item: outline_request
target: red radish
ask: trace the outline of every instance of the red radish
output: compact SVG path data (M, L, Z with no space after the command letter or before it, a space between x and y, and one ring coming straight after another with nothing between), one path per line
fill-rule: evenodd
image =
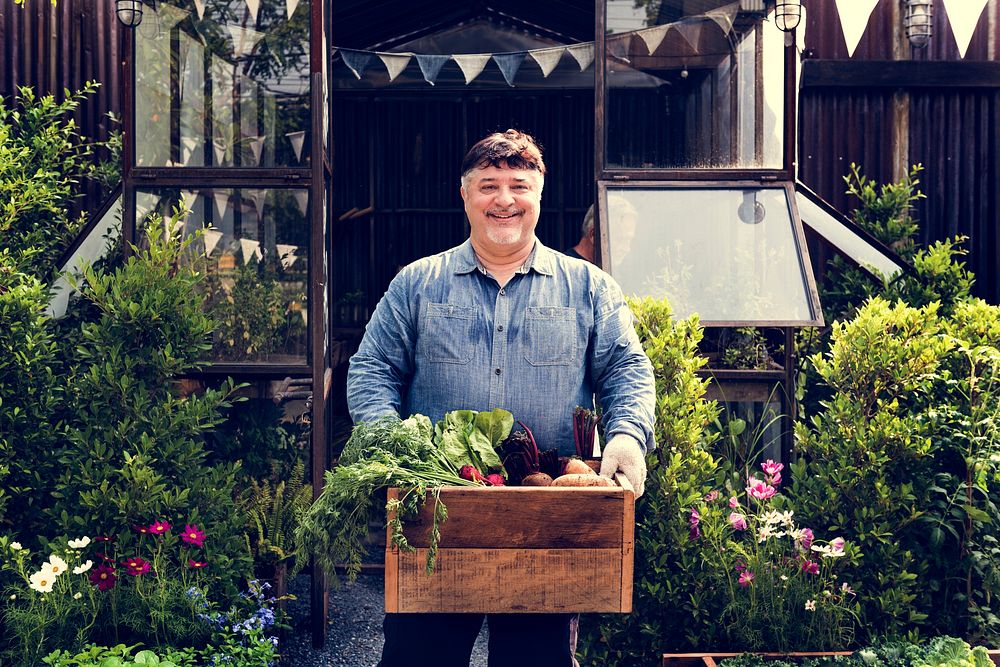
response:
M461 467L459 472L459 476L464 479L471 481L475 481L489 485L487 479L473 466L468 464Z
M486 476L486 480L489 485L496 486L505 486L506 482L505 478L499 473L493 473Z

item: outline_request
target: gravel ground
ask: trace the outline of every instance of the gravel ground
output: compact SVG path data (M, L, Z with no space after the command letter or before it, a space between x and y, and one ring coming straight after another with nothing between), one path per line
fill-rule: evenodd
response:
M353 583L331 588L326 643L322 649L313 649L309 625L309 576L299 576L290 584L290 592L297 596L297 600L290 602L289 611L292 616L294 629L282 644L282 667L374 667L380 658L383 639L381 626L384 614L383 579L381 575L362 575ZM473 652L469 667L487 667L486 628L481 631Z

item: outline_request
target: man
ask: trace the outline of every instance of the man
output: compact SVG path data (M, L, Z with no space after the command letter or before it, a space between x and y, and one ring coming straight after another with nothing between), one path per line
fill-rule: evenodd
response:
M577 405L593 405L595 392L601 404L607 439L600 473L609 477L620 470L641 495L646 473L644 452L653 447L654 385L651 366L633 329L631 315L616 284L602 271L549 250L535 238L545 171L541 153L529 135L510 130L490 135L473 146L463 161L460 191L470 225L470 238L460 246L406 266L394 279L376 309L348 372L348 405L356 423L387 415L420 413L438 421L448 410L505 408L530 427L541 447L573 453L572 412ZM483 618L474 614L391 614L386 616L382 667L421 665L439 667L466 666ZM569 614L519 615L490 615L490 667L567 667L572 664Z
M636 230L636 212L631 203L620 195L610 194L607 196L611 223L607 231L612 232L612 252L614 259L613 264L617 267L629 253ZM596 241L594 204L586 211L581 228L581 236L577 244L565 252L567 256L587 261L596 264Z

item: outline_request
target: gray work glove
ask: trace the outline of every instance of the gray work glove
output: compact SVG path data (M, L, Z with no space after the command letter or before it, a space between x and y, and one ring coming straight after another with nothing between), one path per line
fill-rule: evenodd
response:
M600 474L611 479L617 471L621 471L633 487L636 499L643 494L647 471L644 451L636 439L624 433L618 433L613 436L603 449Z

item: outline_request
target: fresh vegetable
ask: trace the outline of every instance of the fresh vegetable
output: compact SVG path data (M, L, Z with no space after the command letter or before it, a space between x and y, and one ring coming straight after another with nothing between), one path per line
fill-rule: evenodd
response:
M529 428L521 422L517 423L523 430L514 432L501 444L501 455L509 483L515 485L522 483L522 479L539 472L545 472L550 478L558 475L560 471L560 464L557 450L553 449L540 452L533 435Z
M465 465L471 465L480 471L500 470L503 466L496 449L510 433L513 426L513 416L505 410L496 409L491 412L477 412L470 410L458 410L447 413L441 421L436 424L434 431L434 442L451 463L458 469Z
M553 478L548 474L540 472L536 472L525 476L521 481L522 486L550 486L553 482Z
M496 473L492 473L486 476L486 480L489 485L496 486L506 486L506 481L502 474Z
M615 482L608 478L599 475L591 474L568 474L558 477L552 481L552 486L563 487L611 487L615 486Z
M600 420L593 411L579 406L574 409L573 423L574 437L577 456L583 459L594 458L594 446L597 427Z
M319 566L332 575L337 565L346 564L348 579L353 580L360 571L369 522L376 514L376 492L389 487L400 487L400 498L385 505L392 516L393 545L403 550L412 551L403 533L403 521L417 514L430 493L434 501L434 512L427 566L428 572L433 570L440 536L440 523L447 519L447 511L440 499L440 486L476 486L484 483L463 478L451 452L436 444L435 429L428 418L422 415L414 415L405 420L389 417L355 426L337 467L325 473L325 486L320 496L311 506L300 524L296 536L302 555L312 554ZM497 410L478 421L476 412L458 416L451 412L439 423L437 432L454 434L445 438L457 453L458 445L478 448L482 441L489 442L503 434L503 423L513 424L512 415ZM499 458L494 452L492 457L484 457L499 466ZM472 433L477 444L466 445Z
M561 475L573 474L596 475L597 473L585 462L578 458L569 457L569 458L562 459Z

